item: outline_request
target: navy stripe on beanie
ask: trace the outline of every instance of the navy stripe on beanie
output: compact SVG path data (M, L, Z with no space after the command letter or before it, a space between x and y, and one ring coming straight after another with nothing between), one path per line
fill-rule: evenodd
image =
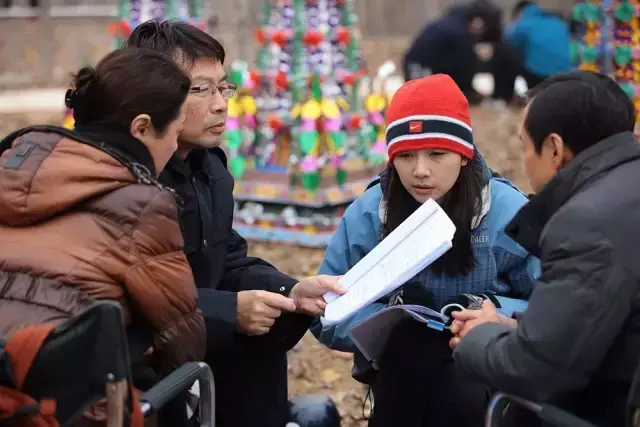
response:
M415 120L413 119L389 126L386 132L386 138L387 144L391 144L394 139L407 135L432 134L442 134L451 136L469 143L473 145L473 135L471 130L457 123L451 121L428 119Z

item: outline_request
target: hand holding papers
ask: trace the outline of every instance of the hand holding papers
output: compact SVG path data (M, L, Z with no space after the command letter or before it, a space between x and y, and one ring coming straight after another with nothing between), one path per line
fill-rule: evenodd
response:
M451 248L455 227L453 223L436 201L429 199L341 278L338 283L349 291L341 296L329 293L325 294L324 298L327 304L322 322L325 325L335 324L343 321L370 303L395 290L430 264Z

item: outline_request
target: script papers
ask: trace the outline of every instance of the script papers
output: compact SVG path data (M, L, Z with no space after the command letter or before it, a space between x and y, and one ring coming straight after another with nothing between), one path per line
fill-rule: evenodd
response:
M327 305L322 322L324 326L340 323L354 314L362 308L397 289L451 248L456 227L435 200L429 199L342 277L339 283L349 291L341 296L331 293L323 295Z

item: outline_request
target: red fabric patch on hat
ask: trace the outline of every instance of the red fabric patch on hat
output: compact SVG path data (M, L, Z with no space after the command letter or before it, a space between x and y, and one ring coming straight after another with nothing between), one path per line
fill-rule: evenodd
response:
M410 121L409 124L409 133L412 134L418 133L422 133L422 122L420 121Z

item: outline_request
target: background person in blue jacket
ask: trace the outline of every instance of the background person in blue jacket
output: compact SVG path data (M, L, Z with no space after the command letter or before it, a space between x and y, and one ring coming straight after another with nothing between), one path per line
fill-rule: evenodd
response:
M389 165L378 183L367 190L350 205L328 247L320 269L322 274L343 275L423 203L432 198L438 200L456 226L452 249L404 285L402 299L404 303L422 305L437 309L464 294L490 293L528 297L539 268L539 261L503 233L503 228L527 201L527 197L504 179L493 177L480 154L474 146L467 100L451 78L440 74L405 83L394 95L387 114L387 134ZM412 321L395 327L379 361L380 369L376 373L357 351L348 334L353 326L390 303L388 297L366 307L343 323L323 329L318 318L310 329L320 341L330 348L355 353L354 378L372 385L375 406L369 426L421 426L482 425L486 399L484 387L459 378L448 344L450 334L432 330Z
M570 58L570 44L571 36L569 24L560 16L552 12L544 10L532 1L524 0L516 4L513 10L514 22L505 29L504 38L506 43L510 44L520 52L522 59L522 69L519 74L525 79L529 88L533 88L547 78L553 75L570 71L575 67Z

